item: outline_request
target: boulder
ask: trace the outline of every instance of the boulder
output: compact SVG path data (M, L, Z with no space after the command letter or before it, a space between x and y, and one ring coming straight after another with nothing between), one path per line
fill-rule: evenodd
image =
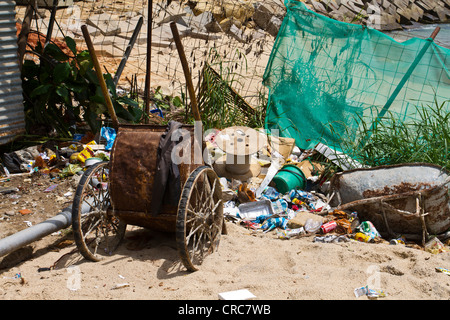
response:
M158 41L169 41L169 42L173 40L173 37L169 22L156 28L152 29L152 42L153 44L153 40ZM182 37L186 36L191 32L191 28L187 27L183 25L176 24L180 37Z
M272 16L270 20L266 31L273 36L276 37L281 26L282 22L283 21L275 16Z
M327 7L321 3L317 1L314 0L310 0L307 2L311 4L314 11L318 13L327 14L328 12Z
M120 20L119 17L104 13L87 17L86 24L94 27L100 30L101 33L106 36L112 36L117 35L121 33L120 25L116 22Z
M236 26L239 30L242 26L242 25L240 21L235 19L232 17L228 18L226 18L222 20L219 24L223 32L229 32L230 29L232 25Z
M273 15L269 8L262 3L258 3L255 8L252 18L256 25L260 27L261 29L266 30L269 24L270 20Z
M193 11L194 15L198 15L204 12L211 12L213 15L218 16L222 16L223 14L223 10L221 4L221 2L214 0L202 0L198 2L197 2L195 8L194 6Z
M253 16L255 10L251 2L237 1L229 0L225 0L222 5L225 18L233 18L239 21L242 25L249 19Z
M247 38L243 30L239 28L234 24L232 24L229 29L228 34L230 34L233 38L242 43L246 43L247 42Z
M196 16L194 15L189 15L185 17L186 20L190 27L200 32L209 32L214 33L221 32L222 30L219 24L214 17L214 15L210 12L204 12Z

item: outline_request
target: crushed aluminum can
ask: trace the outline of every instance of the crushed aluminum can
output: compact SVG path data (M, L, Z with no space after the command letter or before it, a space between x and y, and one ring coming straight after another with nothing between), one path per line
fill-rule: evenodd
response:
M331 221L324 224L320 227L322 233L324 233L324 234L332 231L337 228L337 224L336 221Z

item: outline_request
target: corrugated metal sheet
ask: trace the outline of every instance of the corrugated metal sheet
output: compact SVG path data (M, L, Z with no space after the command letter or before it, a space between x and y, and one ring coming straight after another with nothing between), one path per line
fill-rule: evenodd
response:
M17 55L17 41L15 21L15 1L5 0L1 0L0 3L0 145L7 143L14 139L17 134L24 132L25 128L24 111L22 91L20 73Z

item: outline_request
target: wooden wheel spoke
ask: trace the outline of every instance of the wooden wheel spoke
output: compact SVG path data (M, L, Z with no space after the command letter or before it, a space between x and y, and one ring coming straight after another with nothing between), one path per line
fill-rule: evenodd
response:
M197 270L197 266L203 262L204 257L214 251L220 238L220 232L223 220L223 214L219 207L223 204L221 196L220 185L218 178L214 171L208 167L199 167L189 177L185 184L180 202L177 220L177 243L181 259L188 270L193 271Z
M109 172L106 168L107 162L102 162L87 169L81 179L77 189L72 208L73 212L72 226L74 231L74 238L80 252L87 260L97 261L101 259L100 255L105 253L110 254L117 247L124 235L126 228L126 224L107 216L107 210L110 203L110 197L108 188ZM94 182L98 181L101 184L96 188ZM82 212L88 208L87 214Z

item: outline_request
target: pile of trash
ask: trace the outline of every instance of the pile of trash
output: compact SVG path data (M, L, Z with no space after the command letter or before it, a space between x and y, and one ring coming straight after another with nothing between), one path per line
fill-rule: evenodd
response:
M96 139L91 133L83 134L75 134L72 141L63 142L49 141L40 145L33 146L9 153L4 153L0 165L0 172L6 176L13 174L38 174L47 175L52 179L58 178L62 179L82 173L88 167L98 162L109 161L110 157L110 152L115 134L114 129L104 127L102 130L102 136L107 144L101 144L96 142L99 138Z
M361 241L370 242L375 242L379 234L370 222L359 223L357 212L333 211L322 194L315 192L309 192L294 188L284 195L271 186L266 186L261 196L258 200L254 195L255 191L249 189L247 183L233 182L238 185L235 199L229 200L224 204L224 214L226 219L238 223L246 228L267 233L274 230L278 238L287 239L309 235L317 235L313 241L326 242L332 242L349 241L349 235L354 234L354 238ZM229 192L231 186L225 178L221 178L222 187Z
M382 237L371 221L361 221L357 211L332 209L325 195L315 191L306 191L298 189L293 189L283 195L271 186L265 187L260 198L256 198L255 194L256 190L249 187L247 183L238 181L229 182L226 178L220 178L225 195L228 199L224 205L224 214L226 219L253 231L262 233L275 232L277 238L286 240L308 236L313 236L313 242L331 243L355 241L370 243L388 243ZM449 251L439 238L435 237L426 243L424 250L434 253ZM401 234L398 238L390 239L388 244L395 245L399 244L406 245L406 239Z
M225 218L257 233L274 233L278 239L290 239L311 236L314 242L332 243L354 241L373 243L408 244L417 248L417 243L410 242L402 233L394 232L388 237L376 229L380 221L371 221L364 212L343 206L336 206L331 200L333 196L330 192L330 180L336 173L325 170L324 163L331 162L338 165L343 172L353 172L361 170L372 170L372 168L364 168L358 163L349 158L345 154L333 152L327 146L320 144L313 150L299 150L292 141L292 146L285 151L267 150L253 154L254 160L263 166L260 175L246 176L242 181L230 175L222 176L228 170L216 170L222 186ZM422 244L421 249L434 253L449 251L443 242L430 234ZM220 152L221 144L213 145L223 131L214 133L215 137L207 139L209 151ZM407 170L423 170L430 173L438 168L424 166L408 168L398 166L394 169L400 172ZM406 190L411 193L409 197L414 200L416 191ZM387 201L396 194L386 196ZM365 198L368 204L373 201L369 198ZM237 128L237 134L243 128ZM445 213L441 219L445 222ZM369 176L373 171L366 171ZM425 189L417 191L425 193ZM378 197L379 201L386 198ZM439 192L442 186L436 188ZM267 154L265 158L260 155Z

